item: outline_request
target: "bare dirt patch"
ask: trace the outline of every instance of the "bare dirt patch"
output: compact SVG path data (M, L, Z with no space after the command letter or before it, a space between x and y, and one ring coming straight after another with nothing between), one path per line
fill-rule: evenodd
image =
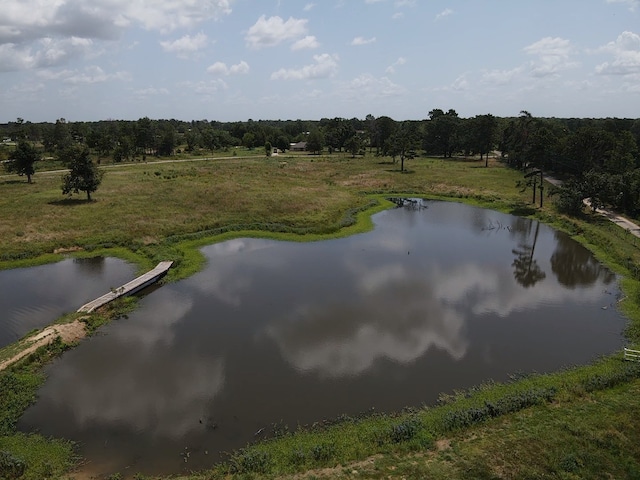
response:
M319 469L315 469L288 477L281 477L293 480L302 480L320 478L339 478L343 476L349 476L356 475L364 471L370 471L374 468L375 461L382 457L382 455L374 455L360 462L351 463L346 466L341 465Z
M56 254L60 254L73 252L82 251L83 249L82 247L76 246L71 246L73 247L59 248L55 249L53 253Z
M34 352L40 347L53 342L58 336L61 337L62 341L68 344L73 343L78 341L86 336L85 324L80 320L76 320L70 323L54 325L47 327L35 335L21 341L21 347L18 352L6 360L0 362L0 371L4 370L14 363Z

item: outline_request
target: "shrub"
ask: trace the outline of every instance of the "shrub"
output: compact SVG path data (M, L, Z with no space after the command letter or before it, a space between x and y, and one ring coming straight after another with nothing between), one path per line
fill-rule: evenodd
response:
M24 461L14 456L10 453L6 451L0 451L0 478L8 480L17 479L21 477L24 473L26 468Z
M235 454L230 461L230 473L234 474L237 473L267 473L271 463L271 458L269 452L255 450L251 449L252 450L246 450Z

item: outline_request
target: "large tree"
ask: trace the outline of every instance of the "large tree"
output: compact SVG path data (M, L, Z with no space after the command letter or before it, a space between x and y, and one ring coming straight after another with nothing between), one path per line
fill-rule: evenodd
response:
M151 121L150 117L142 117L135 124L135 136L134 140L136 149L141 153L145 155L148 154L156 154L156 122Z
M316 154L320 154L322 152L325 142L324 136L322 134L319 129L315 129L310 132L307 142L306 150Z
M40 155L37 149L29 142L22 140L18 142L16 149L9 155L8 161L5 164L6 170L11 173L16 173L21 176L26 175L28 183L32 183L32 176L35 172L34 163L40 159Z
M174 150L176 143L176 134L174 129L172 125L167 123L162 126L160 135L160 139L157 150L157 154L161 156L169 156L173 155Z
M63 176L62 190L63 194L68 194L84 192L87 194L87 200L90 201L92 192L96 191L102 180L103 172L99 170L96 164L91 160L88 147L84 145L74 145L64 150L60 157L69 169L69 173Z
M352 158L359 154L364 154L364 140L359 134L355 134L346 141L344 145L346 149L352 156Z
M399 156L401 163L401 172L404 172L404 164L405 160L409 160L414 158L417 156L416 149L418 148L419 140L419 133L417 124L410 121L406 121L399 124L394 133L387 139L388 151L393 158L395 164L395 158Z
M453 153L458 149L460 120L457 113L454 109L449 109L446 113L440 109L434 109L429 112L429 120L426 124L426 134L424 140L424 149L430 153L440 153L445 157L451 158Z
M497 138L498 126L496 118L489 114L485 115L478 115L472 119L471 125L472 135L472 146L474 151L480 154L481 160L486 153L485 163L485 167L488 167L488 161L489 153L494 147Z

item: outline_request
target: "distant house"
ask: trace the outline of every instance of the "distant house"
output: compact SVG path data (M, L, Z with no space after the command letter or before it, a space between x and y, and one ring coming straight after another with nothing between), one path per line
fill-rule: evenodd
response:
M307 142L301 141L302 142L292 143L290 145L290 151L295 152L306 151L307 146Z

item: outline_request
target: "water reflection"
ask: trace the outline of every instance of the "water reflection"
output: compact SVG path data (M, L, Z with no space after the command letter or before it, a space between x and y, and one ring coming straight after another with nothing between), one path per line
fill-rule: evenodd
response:
M392 264L377 268L370 268L363 264L354 262L349 265L355 288L348 302L314 302L298 304L284 320L270 326L267 331L276 342L285 358L300 371L316 371L324 376L335 377L360 374L371 368L377 359L384 358L403 364L411 363L421 356L431 347L439 348L457 360L463 357L468 343L464 337L464 317L454 309L442 303L435 294L432 284L416 271L401 264Z
M427 209L394 209L375 216L375 231L339 240L303 244L241 238L202 249L210 262L204 271L180 283L168 285L141 300L141 308L64 356L52 366L38 403L22 418L21 429L37 429L46 435L61 435L80 442L82 451L100 471L182 472L205 467L220 458L220 452L229 451L255 439L273 423L306 424L345 413L354 414L370 409L391 410L434 401L440 392L470 386L491 378L501 380L514 371L545 371L589 360L620 347L624 321L613 308L600 308L615 303L615 277L587 256L572 251L580 246L537 222L456 204L429 201ZM555 272L533 282L527 280L536 267L542 272ZM520 279L514 277L514 251L518 252ZM186 446L190 454L186 463L183 455ZM571 261L588 265L570 266Z
M73 262L78 268L78 270L89 275L101 275L105 268L106 262L107 264L105 257L92 257L90 258L74 258Z
M556 249L551 257L551 267L560 284L570 288L592 285L599 279L608 284L614 281L615 277L614 273L610 270L602 266L588 250L575 242L565 235L556 233L556 240L557 244Z
M33 329L44 327L65 313L72 312L85 303L128 281L134 276L135 268L120 259L99 257L90 259L68 259L57 263L35 267L0 271L0 347L4 346L16 341Z
M546 273L542 270L537 261L534 257L536 244L538 238L540 223L535 221L536 227L534 235L531 241L527 238L520 242L517 248L511 251L516 257L513 262L514 272L514 277L519 284L526 288L532 287L537 283L546 278Z

